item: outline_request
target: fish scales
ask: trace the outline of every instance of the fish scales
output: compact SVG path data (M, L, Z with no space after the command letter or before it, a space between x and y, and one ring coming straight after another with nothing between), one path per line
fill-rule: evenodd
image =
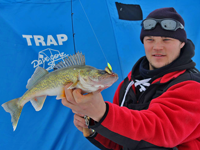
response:
M71 67L69 68L63 68L62 70L58 71L57 70L48 74L42 78L41 78L39 82L34 85L36 86L33 87L25 93L22 97L19 102L19 104L24 104L24 102L22 102L28 98L30 98L29 99L33 97L33 95L39 95L44 91L50 88L51 89L53 89L59 86L63 86L67 84L68 83L73 82L73 83L77 81L77 79L78 73L80 69L79 68ZM26 102L28 102L27 100ZM39 94L36 94L37 93Z

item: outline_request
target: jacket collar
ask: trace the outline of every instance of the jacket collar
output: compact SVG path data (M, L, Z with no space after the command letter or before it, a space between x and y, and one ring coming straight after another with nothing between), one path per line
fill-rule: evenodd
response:
M183 70L181 71L177 71L171 72L167 74L166 74L163 76L154 80L152 83L152 84L157 83L165 83L170 81L171 80L176 78L185 72L187 70Z

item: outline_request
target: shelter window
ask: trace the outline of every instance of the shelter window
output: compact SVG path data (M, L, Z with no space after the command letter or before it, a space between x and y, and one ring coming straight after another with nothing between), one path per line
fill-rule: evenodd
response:
M143 15L140 5L130 4L124 4L116 2L115 3L118 11L119 19L126 20L143 20Z

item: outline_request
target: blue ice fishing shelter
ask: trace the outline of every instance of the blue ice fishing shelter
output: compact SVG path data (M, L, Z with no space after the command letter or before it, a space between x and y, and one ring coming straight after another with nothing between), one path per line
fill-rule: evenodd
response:
M187 37L193 41L196 47L196 54L193 59L197 64L197 68L200 69L200 62L198 58L200 55L200 43L198 42L200 39L200 17L198 17L200 4L199 0L188 1L178 0L169 0L164 2L153 0L149 1L145 0L135 1L137 0L86 0L0 0L0 43L1 51L0 68L1 72L0 77L1 81L0 92L1 97L0 102L2 104L8 101L22 96L26 90L26 85L28 80L34 72L35 68L39 66L44 68L51 72L55 64L62 60L65 56L74 54L79 51L85 55L87 64L103 70L108 62L112 65L113 71L119 75L118 81L111 87L102 92L104 99L111 102L115 91L118 85L126 76L131 69L133 65L141 56L145 55L143 45L139 39L141 28L141 20L146 17L149 13L155 9L163 7L173 7L181 14L185 21L185 29L187 33ZM6 150L78 150L82 149L87 150L97 150L76 128L73 124L73 114L70 109L63 106L60 100L56 100L55 97L48 97L45 102L41 111L36 112L29 102L24 106L16 131L13 132L11 121L10 114L5 112L0 106L0 150Z

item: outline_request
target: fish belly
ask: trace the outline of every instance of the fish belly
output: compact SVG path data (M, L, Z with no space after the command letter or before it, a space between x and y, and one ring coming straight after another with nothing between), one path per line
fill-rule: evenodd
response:
M64 86L58 86L58 87L47 89L34 92L31 91L33 90L28 91L21 97L20 101L20 105L22 106L24 105L31 100L37 98L37 97L48 96L58 96L62 95Z
M60 95L63 91L64 86L59 86L59 87L48 89L41 93L44 95L52 96L56 96Z

